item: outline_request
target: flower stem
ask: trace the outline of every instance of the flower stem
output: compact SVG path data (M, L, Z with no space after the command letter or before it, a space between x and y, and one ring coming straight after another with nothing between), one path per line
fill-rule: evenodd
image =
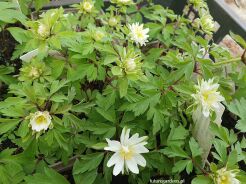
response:
M212 65L217 66L218 66L231 63L234 62L241 61L241 57L237 57L239 58L235 58L223 61L217 62Z
M194 166L200 170L203 174L203 175L207 176L210 174L198 164L196 162L193 158L190 158Z

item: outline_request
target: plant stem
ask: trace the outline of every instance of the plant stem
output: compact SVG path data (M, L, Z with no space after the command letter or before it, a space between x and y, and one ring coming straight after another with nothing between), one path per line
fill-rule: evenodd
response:
M210 174L198 164L196 162L193 158L190 158L194 166L198 168L205 176L208 176Z
M231 63L234 62L241 61L241 57L237 57L239 58L235 58L223 61L214 63L213 65L216 66L218 66Z

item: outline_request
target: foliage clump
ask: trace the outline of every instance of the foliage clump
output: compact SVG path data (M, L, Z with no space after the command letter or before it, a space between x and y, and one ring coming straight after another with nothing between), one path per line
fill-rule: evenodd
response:
M109 3L105 3L101 0L85 0L78 4L71 6L72 11L60 8L40 12L36 18L30 12L31 3L26 6L27 0L18 3L0 2L0 29L4 35L8 30L17 42L10 61L0 66L0 88L5 87L7 91L0 94L0 140L1 144L0 163L0 184L31 183L51 183L68 184L68 180L77 183L111 183L114 175L124 174L130 183L146 184L155 179L166 180L170 179L179 180L184 179L186 183L203 184L238 184L245 182L245 172L242 168L245 164L246 133L245 85L246 79L245 64L241 61L244 57L232 58L229 51L213 42L212 36L216 26L207 5L203 0L190 0L182 15L177 15L171 10L160 5L153 4L151 1L113 0ZM65 168L72 163L72 177L65 179L56 164ZM194 9L199 17L191 21L185 13L190 8ZM34 6L38 12L47 1L34 0ZM239 36L231 34L242 46L246 48L246 42ZM20 66L13 63L21 60Z

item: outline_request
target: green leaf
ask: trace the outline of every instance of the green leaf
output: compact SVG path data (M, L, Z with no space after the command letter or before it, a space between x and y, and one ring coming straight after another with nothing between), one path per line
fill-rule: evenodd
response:
M25 179L26 183L29 184L46 184L44 183L51 184L69 184L69 182L61 175L52 169L48 168L44 168L44 172L42 173L36 173L32 176L27 176Z
M164 119L163 115L159 112L157 112L154 114L153 123L153 132L154 136L161 128L161 125L164 120Z
M180 147L175 145L171 145L171 146L165 148L161 150L160 151L166 155L170 157L176 157L189 158L188 154L181 148Z
M118 85L120 96L121 98L125 96L126 96L128 87L128 82L127 78L119 78L118 81Z
M62 148L67 151L69 150L68 146L68 142L58 130L54 130L53 128L53 132L54 138L55 138L57 142L60 147L61 148Z
M184 143L184 139L188 136L188 131L181 125L177 127L176 127L172 125L171 130L168 137L167 142L168 145L180 145Z
M17 4L10 2L0 2L0 11L2 11L4 9L13 8L17 8Z
M97 94L96 99L97 97L97 101L96 102L98 106L105 109L106 110L113 106L115 104L116 98L116 90L110 90L109 95L108 93L106 97L102 96L104 95Z
M117 122L116 121L116 116L114 108L111 108L107 110L103 109L104 108L97 107L96 110L98 113L106 119L113 123Z
M90 112L91 108L95 106L95 103L91 102L89 102L85 103L83 99L81 102L77 104L72 106L71 111L76 112L82 112L86 114L88 114Z
M167 81L169 83L174 83L174 82L179 80L183 77L185 72L184 73L184 68L181 68L171 73L170 74Z
M16 184L21 183L25 176L25 174L21 165L17 163L12 162L12 163L1 164L0 167L0 183L7 184Z
M181 161L177 161L172 169L172 172L176 173L176 172L180 173L185 169L187 165L190 161L191 160L179 160Z
M192 184L213 184L213 180L208 176L198 175L197 177L192 180Z
M67 72L67 76L68 80L73 81L80 80L78 79L82 79L86 76L86 72L87 68L91 65L89 64L85 64L77 63L79 64L74 67L69 67Z
M244 132L245 134L246 130L246 119L241 119L240 121L239 119L235 127L236 128L242 132Z
M104 149L108 144L104 142L100 142L102 143L97 143L91 146L91 148L95 149L96 150L104 150Z
M163 25L154 23L148 23L144 25L150 29L150 30L149 34L151 38L156 37L159 32L160 34L161 29L162 31Z
M218 169L218 168L216 164L212 162L211 164L210 162L210 169L212 172L216 172Z
M189 175L191 173L193 169L193 165L192 160L189 160L188 164L186 166L186 171Z
M56 36L52 36L49 40L49 44L51 48L58 50L62 49L61 48L61 43L58 37Z
M96 80L97 76L97 67L96 67L93 65L89 65L86 69L86 74L88 81L91 81Z
M1 81L9 85L17 82L16 78L15 78L12 76L7 74L12 74L10 73L14 72L14 68L12 67L8 67L1 65L0 66L0 83Z
M227 106L229 110L230 111L241 118L236 125L236 128L242 132L246 132L246 108L245 103L246 105L246 100L245 98L241 98L240 101L236 100L235 100L228 105Z
M188 85L190 84L185 83L181 83L179 84L173 85L174 90L176 91L190 96L190 95L194 93L193 88L193 86Z
M37 11L41 9L42 7L50 2L50 0L35 0L34 2L34 6L36 10Z
M21 44L24 42L28 41L26 30L23 29L18 27L11 27L7 29L15 39L17 41Z
M19 21L23 23L24 23L26 18L19 10L15 9L5 8L7 9L4 9L0 10L0 21L2 21L6 23L16 23L14 22ZM0 5L1 7L2 2Z
M106 65L110 64L114 62L118 59L118 57L114 55L106 55L106 57L104 59L104 65Z
M62 60L58 60L53 58L51 59L46 63L52 68L51 72L51 76L56 79L62 74L65 64L66 63Z
M50 96L57 92L59 90L63 87L65 86L68 81L64 80L60 81L56 80L51 83L50 92Z
M140 96L137 97L140 97L133 101L136 103L129 103L123 104L120 108L120 110L133 111L135 114L135 116L138 116L144 113L150 106L154 106L160 102L160 98L161 94L158 92L154 91L149 94L145 94L145 96L144 97Z
M77 128L81 128L83 131L85 126L86 126L85 119L78 118L78 117L70 113L65 115L64 114L63 120L65 125L70 124L67 126L71 126L75 128L75 127Z
M202 151L198 143L197 143L193 137L192 137L189 142L189 145L192 153L192 157L195 157L202 154Z
M234 149L235 150L231 151L229 157L228 155L227 167L229 168L235 166L237 164L238 158L237 159L238 154L236 150Z
M61 105L57 108L57 106L60 104L54 103L53 104L51 109L51 113L52 112L56 114L64 114L68 112L70 109L71 111L72 105L71 104L67 104Z
M22 137L25 137L28 133L30 129L29 125L29 121L27 120L23 120L25 121L22 121L19 127L18 131L18 135Z
M211 123L210 125L210 129L212 132L214 134L220 138L220 139L224 141L224 143L227 143L227 145L230 145L230 137L229 132L225 127L219 126L215 123Z
M240 35L234 34L234 33L230 31L230 36L244 48L246 48L246 42Z
M115 126L111 125L107 123L106 125L106 123L88 122L84 127L85 129L93 132L93 134L98 135L106 135L103 137L108 138L109 138L113 137L116 131L116 130Z
M149 68L151 69L155 67L155 63L160 57L164 50L163 48L153 48L148 51L148 55L145 58L143 63L143 67Z
M7 84L8 85L12 84L17 83L17 82L16 78L13 77L9 75L4 75L0 74L0 83L1 81Z
M149 152L149 153L145 155L146 161L148 165L149 165L151 169L154 168L158 169L159 171L160 169L160 172L164 173L164 172L170 175L172 174L171 172L170 165L174 164L165 156L159 152Z
M73 175L84 173L90 171L91 171L97 168L101 162L104 156L104 154L102 153L94 153L90 154L81 156L81 158L80 159L75 161L73 169Z
M184 71L186 79L188 79L189 80L193 73L194 67L195 62L192 61L192 62L187 63L185 67L184 66Z
M55 94L49 99L52 101L59 103L63 102L67 100L67 97L63 94Z
M220 160L221 162L226 163L227 157L227 152L226 147L227 147L226 143L221 140L217 139L215 139L214 142L214 146L216 150L219 155L218 157L215 153L212 153L216 159Z
M112 70L112 74L116 76L120 76L124 73L122 73L122 69L118 66L113 66L111 70Z
M78 184L94 184L94 182L98 174L96 170L93 170L91 171L79 174L74 174L75 183Z
M106 182L107 183L111 183L112 179L112 166L111 168L107 167L107 162L108 162L110 158L110 154L106 154L105 159L104 157L103 168L104 178Z
M103 52L115 55L117 56L117 54L113 47L110 45L106 44L94 43L94 48L95 48L101 52Z
M209 64L203 63L201 63L201 69L205 79L207 79L207 80L213 77L214 75L212 72L212 66L211 66L209 62Z
M28 154L26 150L24 152L17 154L14 152L18 150L14 148L11 149L7 148L6 149L1 151L0 156L0 163L1 161L0 168L0 184L2 179L4 180L6 179L10 181L5 183L8 183L15 184L19 183L24 179L25 175L24 170L28 172L30 171L31 172L33 171L33 167L35 163L34 161L34 157L31 156L32 153L28 152ZM5 172L5 174L3 177L1 172Z
M6 119L0 118L0 134L6 133L7 132L12 129L16 128L20 121L19 119Z

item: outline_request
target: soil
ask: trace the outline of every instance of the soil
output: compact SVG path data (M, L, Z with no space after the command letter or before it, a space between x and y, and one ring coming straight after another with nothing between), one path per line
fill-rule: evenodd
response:
M0 65L5 64L10 61L12 54L16 45L16 41L14 39L7 30L2 30L4 31L0 32L0 44L1 42L0 47Z

